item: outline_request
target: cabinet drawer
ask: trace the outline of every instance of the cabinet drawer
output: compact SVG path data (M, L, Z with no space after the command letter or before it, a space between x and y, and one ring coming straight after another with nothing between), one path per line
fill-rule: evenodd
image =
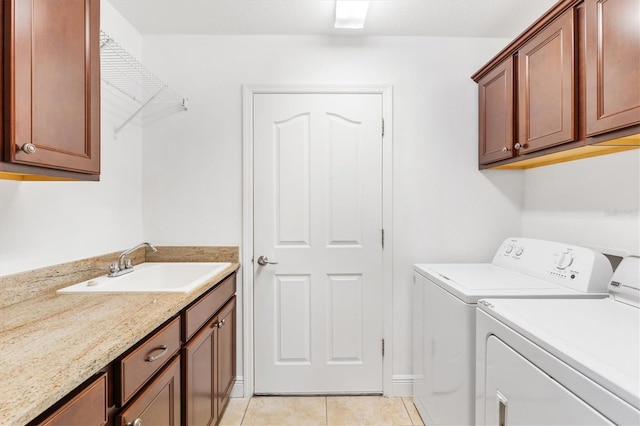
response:
M180 317L177 317L161 329L154 333L134 350L118 362L119 379L120 385L118 402L123 405L148 381L151 376L170 360L173 355L178 352L180 345Z
M42 421L36 421L34 424L45 426L93 426L106 425L108 420L107 409L107 374L104 373L88 384L78 394Z
M148 386L129 403L117 417L115 426L125 426L135 424L137 420L142 426L154 426L159 425L180 426L181 409L180 405L181 397L181 391L180 356L176 356L172 362L150 382Z
M236 276L234 274L226 279L193 305L186 310L184 316L185 342L189 340L225 303L228 300L235 294L236 286Z

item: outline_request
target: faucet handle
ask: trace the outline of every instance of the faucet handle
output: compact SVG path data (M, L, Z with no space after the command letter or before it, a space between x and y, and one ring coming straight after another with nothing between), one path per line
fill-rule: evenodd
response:
M133 268L132 261L130 258L125 258L125 262L124 265L125 269L129 269Z
M113 274L119 272L120 268L118 264L118 262L111 262L109 266L110 273Z

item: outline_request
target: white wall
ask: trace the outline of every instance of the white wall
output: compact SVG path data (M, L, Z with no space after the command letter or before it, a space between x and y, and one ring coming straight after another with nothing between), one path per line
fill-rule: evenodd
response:
M240 245L242 240L242 142L241 85L249 84L391 84L394 91L394 279L393 283L394 357L394 377L397 383L396 392L408 393L411 389L402 381L412 375L411 330L412 263L451 260L488 260L503 237L521 234L520 219L523 183L521 171L479 172L477 168L477 87L469 77L505 44L506 40L395 37L364 38L261 36L144 36L144 62L163 79L189 100L189 112L173 114L144 128L143 183L144 234L150 241L160 244L219 244Z
M524 174L524 189L525 199L522 219L524 236L560 241L580 245L605 249L609 252L623 251L631 254L640 255L640 149L610 155L527 170Z
M119 122L121 113L110 110L109 94L103 93L101 140L102 170L100 182L36 182L0 181L0 276L106 253L126 248L142 240L141 173L141 128L134 125L124 129L117 140L113 139L112 128ZM101 27L133 52L139 55L142 44L140 35L106 1L102 1Z

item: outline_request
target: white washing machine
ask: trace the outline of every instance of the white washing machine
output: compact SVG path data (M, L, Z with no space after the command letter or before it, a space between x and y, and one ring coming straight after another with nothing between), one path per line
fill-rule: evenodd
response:
M427 424L440 425L473 425L475 416L475 338L476 302L482 298L607 298L607 285L612 273L611 264L605 256L589 249L554 242L521 238L507 238L497 250L491 263L459 264L414 264L413 349L414 383L413 388L414 404Z
M640 257L628 257L618 266L609 286L610 298L595 300L516 300L492 299L480 300L477 311L476 425L612 425L640 425Z

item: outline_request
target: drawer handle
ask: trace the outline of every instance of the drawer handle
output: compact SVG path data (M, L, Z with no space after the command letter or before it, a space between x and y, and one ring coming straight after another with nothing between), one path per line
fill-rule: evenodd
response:
M165 354L167 350L167 346L165 345L160 345L160 346L152 350L151 352L159 350L161 350L161 351L158 355L154 356L149 355L146 359L147 362L154 362Z
M142 426L142 420L140 418L136 418L133 422L129 423L127 423L127 426Z

